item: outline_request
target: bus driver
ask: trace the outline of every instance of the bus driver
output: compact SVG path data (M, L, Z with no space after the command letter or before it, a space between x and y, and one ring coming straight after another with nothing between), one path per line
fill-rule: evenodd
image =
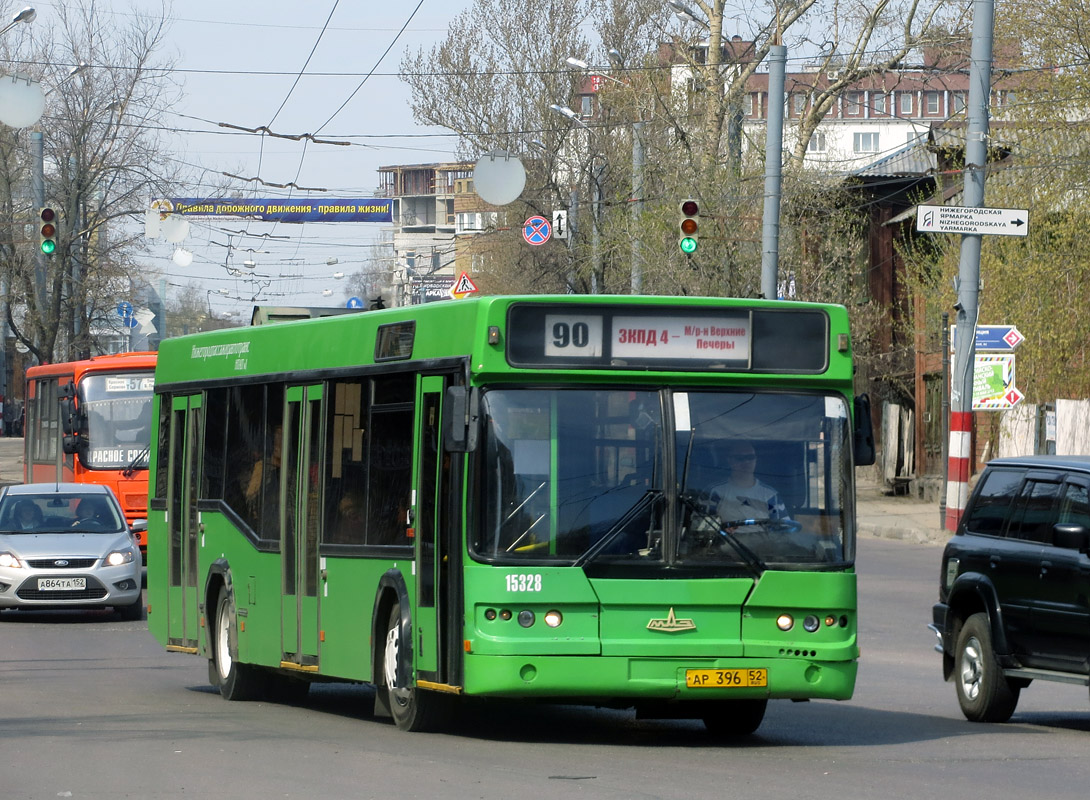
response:
M779 520L787 517L786 508L775 489L757 479L755 475L757 453L751 442L733 439L727 446L726 456L729 469L728 481L713 488L712 495L718 498L716 512L723 523L736 523L742 520Z

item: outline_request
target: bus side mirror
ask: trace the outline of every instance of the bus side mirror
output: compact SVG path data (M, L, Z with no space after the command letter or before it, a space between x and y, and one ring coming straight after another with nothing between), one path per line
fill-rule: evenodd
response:
M81 439L79 435L81 421L80 417L81 413L76 401L76 384L71 382L59 387L58 393L62 430L62 449L65 454L69 455L78 453L81 445Z
M477 447L479 424L479 391L476 387L452 386L447 388L444 418L444 447L446 451L454 453L473 452Z
M75 384L70 382L58 388L58 398L60 405L62 430L65 435L75 434L78 429Z
M868 394L860 394L854 400L853 416L854 420L854 458L855 466L869 466L874 464L876 460L876 453L870 403Z

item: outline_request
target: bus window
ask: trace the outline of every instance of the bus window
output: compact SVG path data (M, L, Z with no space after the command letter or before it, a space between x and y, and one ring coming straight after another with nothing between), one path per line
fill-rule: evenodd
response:
M484 556L575 559L609 535L608 552L629 555L653 549L652 512L662 494L661 411L656 392L592 390L542 391L532 390L494 390L485 394L486 522L478 548ZM620 521L627 530L615 529Z

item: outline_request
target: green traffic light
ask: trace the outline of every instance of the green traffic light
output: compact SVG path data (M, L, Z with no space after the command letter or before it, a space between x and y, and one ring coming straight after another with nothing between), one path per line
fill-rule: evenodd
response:
M44 254L49 255L55 252L56 246L56 241L46 239L41 242L41 250Z
M697 250L697 240L692 237L684 237L679 240L679 244L681 251L687 254L691 254Z

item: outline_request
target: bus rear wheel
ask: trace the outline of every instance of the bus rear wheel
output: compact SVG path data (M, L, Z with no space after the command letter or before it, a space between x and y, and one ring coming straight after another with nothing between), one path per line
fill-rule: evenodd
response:
M717 702L706 708L702 718L708 731L717 736L729 737L746 736L756 731L763 721L767 705L767 699L745 699Z
M404 731L430 731L442 726L449 706L447 698L412 686L407 676L400 678L398 666L404 646L400 606L396 603L390 611L382 656L383 689L387 692L389 709L396 725Z
M230 592L224 587L220 592L217 600L213 634L213 654L210 663L210 677L215 676L214 685L218 685L221 695L229 701L253 699L262 693L262 676L260 670L253 666L239 663L237 659L237 624L233 601Z

